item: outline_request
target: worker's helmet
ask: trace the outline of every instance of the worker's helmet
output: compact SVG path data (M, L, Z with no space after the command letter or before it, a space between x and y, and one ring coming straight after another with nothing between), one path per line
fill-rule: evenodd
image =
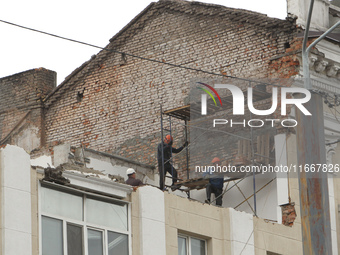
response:
M167 144L169 144L173 141L173 137L170 135L166 135L165 140L164 138L164 142Z
M127 175L130 175L135 173L135 170L132 168L128 168L126 172Z
M218 157L214 157L212 161L210 162L213 163L220 162L220 159Z

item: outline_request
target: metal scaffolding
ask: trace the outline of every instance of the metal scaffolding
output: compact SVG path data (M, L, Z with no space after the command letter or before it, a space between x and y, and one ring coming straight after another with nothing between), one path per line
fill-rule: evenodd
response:
M190 115L191 111L196 110L187 105L164 111L163 110L162 106L160 107L161 131L161 142L163 143L165 130L171 135L173 133L172 126L172 118L184 121L185 141L188 141L188 124L190 120ZM189 151L187 145L186 150L186 175L187 179L178 181L171 187L174 189L178 189L189 193L193 189L199 190L205 188L209 182L209 178L196 178L190 179L189 158ZM234 136L240 139L240 145L242 149L242 141L246 139L249 143L250 154L251 156L250 164L255 164L255 157L265 159L263 158L269 159L269 157L260 153L254 153L254 141L252 127L250 130L250 139L239 136L236 134L225 132L227 135ZM252 173L253 183L253 195L246 197L241 190L244 200L237 205L239 206L246 202L247 202L254 214L257 215L256 202L256 193L263 189L267 184L256 191L255 181L256 175ZM254 102L266 99L271 98L271 94L262 89L255 89L253 95ZM232 187L228 189L226 188L221 196L235 186L239 189L241 189L236 185L250 175L240 176L231 177L223 180L227 183L238 180ZM229 107L233 106L232 95L223 97L223 104ZM252 196L254 199L254 208L252 208L248 201ZM164 174L164 155L162 155L162 170ZM169 129L165 128L165 121L168 121ZM259 140L257 140L257 146L260 146ZM251 81L247 84L251 87ZM171 159L173 158L171 154Z

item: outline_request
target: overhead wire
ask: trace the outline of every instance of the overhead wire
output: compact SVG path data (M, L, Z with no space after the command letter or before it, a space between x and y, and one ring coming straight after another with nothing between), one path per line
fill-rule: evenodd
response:
M281 85L268 83L259 81L242 78L237 77L218 73L213 72L181 65L174 64L169 62L148 58L125 52L107 48L108 47L103 47L92 44L77 40L62 36L54 34L40 30L28 27L11 22L3 20L0 20L0 22L10 25L14 26L31 31L43 34L61 39L88 46L103 50L120 54L123 56L127 56L143 60L157 63L177 68L187 69L187 70L199 72L211 75L222 77L234 79L250 82L258 83L263 85L267 85L279 87L284 87Z
M111 49L104 47L99 46L81 41L61 36L47 32L31 28L17 24L3 20L0 20L0 22L1 22L18 27L28 30L47 35L61 39L81 44L99 49L112 52L121 54L127 56L144 60L158 63L171 66L174 67L186 69L205 73L213 75L224 76L230 78L234 78L239 79L236 77L230 76L216 73L199 69L195 68L193 68L181 65L178 65L154 59L147 58L117 50Z

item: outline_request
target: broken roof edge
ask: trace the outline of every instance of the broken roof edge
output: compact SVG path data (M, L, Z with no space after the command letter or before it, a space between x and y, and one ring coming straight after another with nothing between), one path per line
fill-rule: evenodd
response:
M203 7L214 8L220 12L223 11L233 11L238 12L244 14L252 15L268 19L268 20L286 22L290 22L296 18L292 18L287 15L285 19L275 18L277 17L271 17L264 13L259 12L245 9L241 8L231 7L224 5L209 3L207 3L199 1L177 0L159 0L158 3L167 3L182 4L182 6L192 6L197 7L195 6ZM182 11L189 14L204 14L202 13L191 13L186 10ZM206 15L213 15L217 13L207 12ZM174 9L172 10L179 11L178 9Z
M33 72L45 71L54 73L55 75L57 74L56 71L42 67L36 67L38 68L33 68L23 71L8 75L4 76L5 77L0 77L0 81L13 78L14 78L15 75L15 79L16 78L21 75L27 75Z
M117 38L127 30L143 16L144 16L145 13L149 11L149 9L156 4L156 2L152 2L145 8L136 16L126 25L117 33L108 41L110 42L109 44Z
M40 183L45 183L46 185L58 187L61 189L72 189L75 191L90 192L94 194L99 194L107 196L111 196L111 197L120 199L125 198L132 192L132 187L129 185L96 177L91 176L87 176L79 172L63 171L62 176L68 179L70 183L61 184L52 180L48 180L40 179ZM45 175L45 170L41 167L34 167L37 173Z
M187 2L191 4L191 5L206 6L215 7L219 7L228 9L233 10L238 10L246 13L251 14L259 15L265 17L272 18L274 17L270 17L266 14L254 11L244 9L240 8L236 8L230 7L223 5L210 3L206 3L198 1L193 1L177 0L161 0L159 1L180 2ZM273 18L276 19L278 18ZM280 18L279 20L281 20Z
M166 9L167 8L166 4L179 4L186 7L191 6L209 7L214 8L220 8L221 11L234 11L245 14L257 16L270 20L274 21L289 22L291 23L293 19L288 16L284 19L274 18L276 17L270 17L266 14L254 11L244 9L240 8L235 8L229 7L222 5L207 3L197 1L177 0L160 0L157 2L152 2L134 18L116 34L109 40L109 45L115 41L119 37L141 19L149 10L158 5ZM170 8L175 11L178 12L188 13L187 10L180 11L180 10L174 8ZM209 13L209 15L213 15L213 13ZM197 14L196 12L191 14ZM165 4L163 6L160 4Z
M57 86L47 96L44 100L44 104L45 108L49 108L50 105L61 96L64 92L60 92L60 95L55 95L59 90L66 89L73 84L68 83L87 66L92 63L98 55L104 51L108 54L111 51L106 49L114 47L115 45L115 41L120 37L134 25L154 7L157 9L163 8L168 10L167 3L180 5L188 7L189 6L195 6L216 8L220 8L219 15L221 15L221 11L234 11L240 13L259 17L267 19L269 21L276 21L271 25L276 26L281 22L282 24L287 23L294 23L287 15L287 19L281 19L269 17L265 14L248 10L228 7L223 5L213 4L195 1L179 0L160 0L157 2L152 2L116 34L110 39L108 44L101 50L97 54L93 55L90 59L77 68L66 77L64 81ZM172 10L177 12L188 13L186 9L180 10L177 8L171 8ZM267 20L263 27L268 27ZM212 15L217 13L205 13L208 15ZM123 40L123 44L127 39L131 36L129 36ZM247 23L252 24L252 22L247 21ZM204 13L195 13L197 15ZM65 89L65 85L68 85Z
M92 149L86 148L85 147L85 151L91 152L97 154L108 157L115 159L121 160L126 162L129 163L140 166L146 168L148 168L154 170L155 168L155 166L154 165L150 165L146 164L130 159L117 155L108 153L106 152L97 151Z
M127 30L141 18L146 13L155 5L161 3L175 3L193 5L207 7L221 8L229 10L236 10L245 13L254 15L258 15L270 19L274 19L284 21L286 21L278 18L270 17L266 14L258 12L248 10L240 8L236 8L228 7L223 5L207 3L197 1L177 0L160 0L157 2L152 2L145 8L126 25L108 41L111 43L112 42L116 39Z

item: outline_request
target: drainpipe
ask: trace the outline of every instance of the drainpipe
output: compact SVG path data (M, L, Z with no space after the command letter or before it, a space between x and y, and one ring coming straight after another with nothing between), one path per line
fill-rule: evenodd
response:
M329 199L327 177L327 173L320 172L315 173L308 171L303 167L301 172L299 171L300 210L301 214L302 239L303 245L303 253L306 255L323 254L332 255L332 249L330 219ZM326 164L325 140L324 133L323 101L320 95L312 91L312 98L305 106L313 116L306 116L296 109L296 118L299 124L297 127L297 152L299 166L309 166L319 164ZM308 37L314 0L311 0L310 4L302 49L303 69L304 87L309 90L312 90L309 69L309 61L308 56L310 51L317 43L323 39L340 24L340 21L338 22L325 32L307 48Z

